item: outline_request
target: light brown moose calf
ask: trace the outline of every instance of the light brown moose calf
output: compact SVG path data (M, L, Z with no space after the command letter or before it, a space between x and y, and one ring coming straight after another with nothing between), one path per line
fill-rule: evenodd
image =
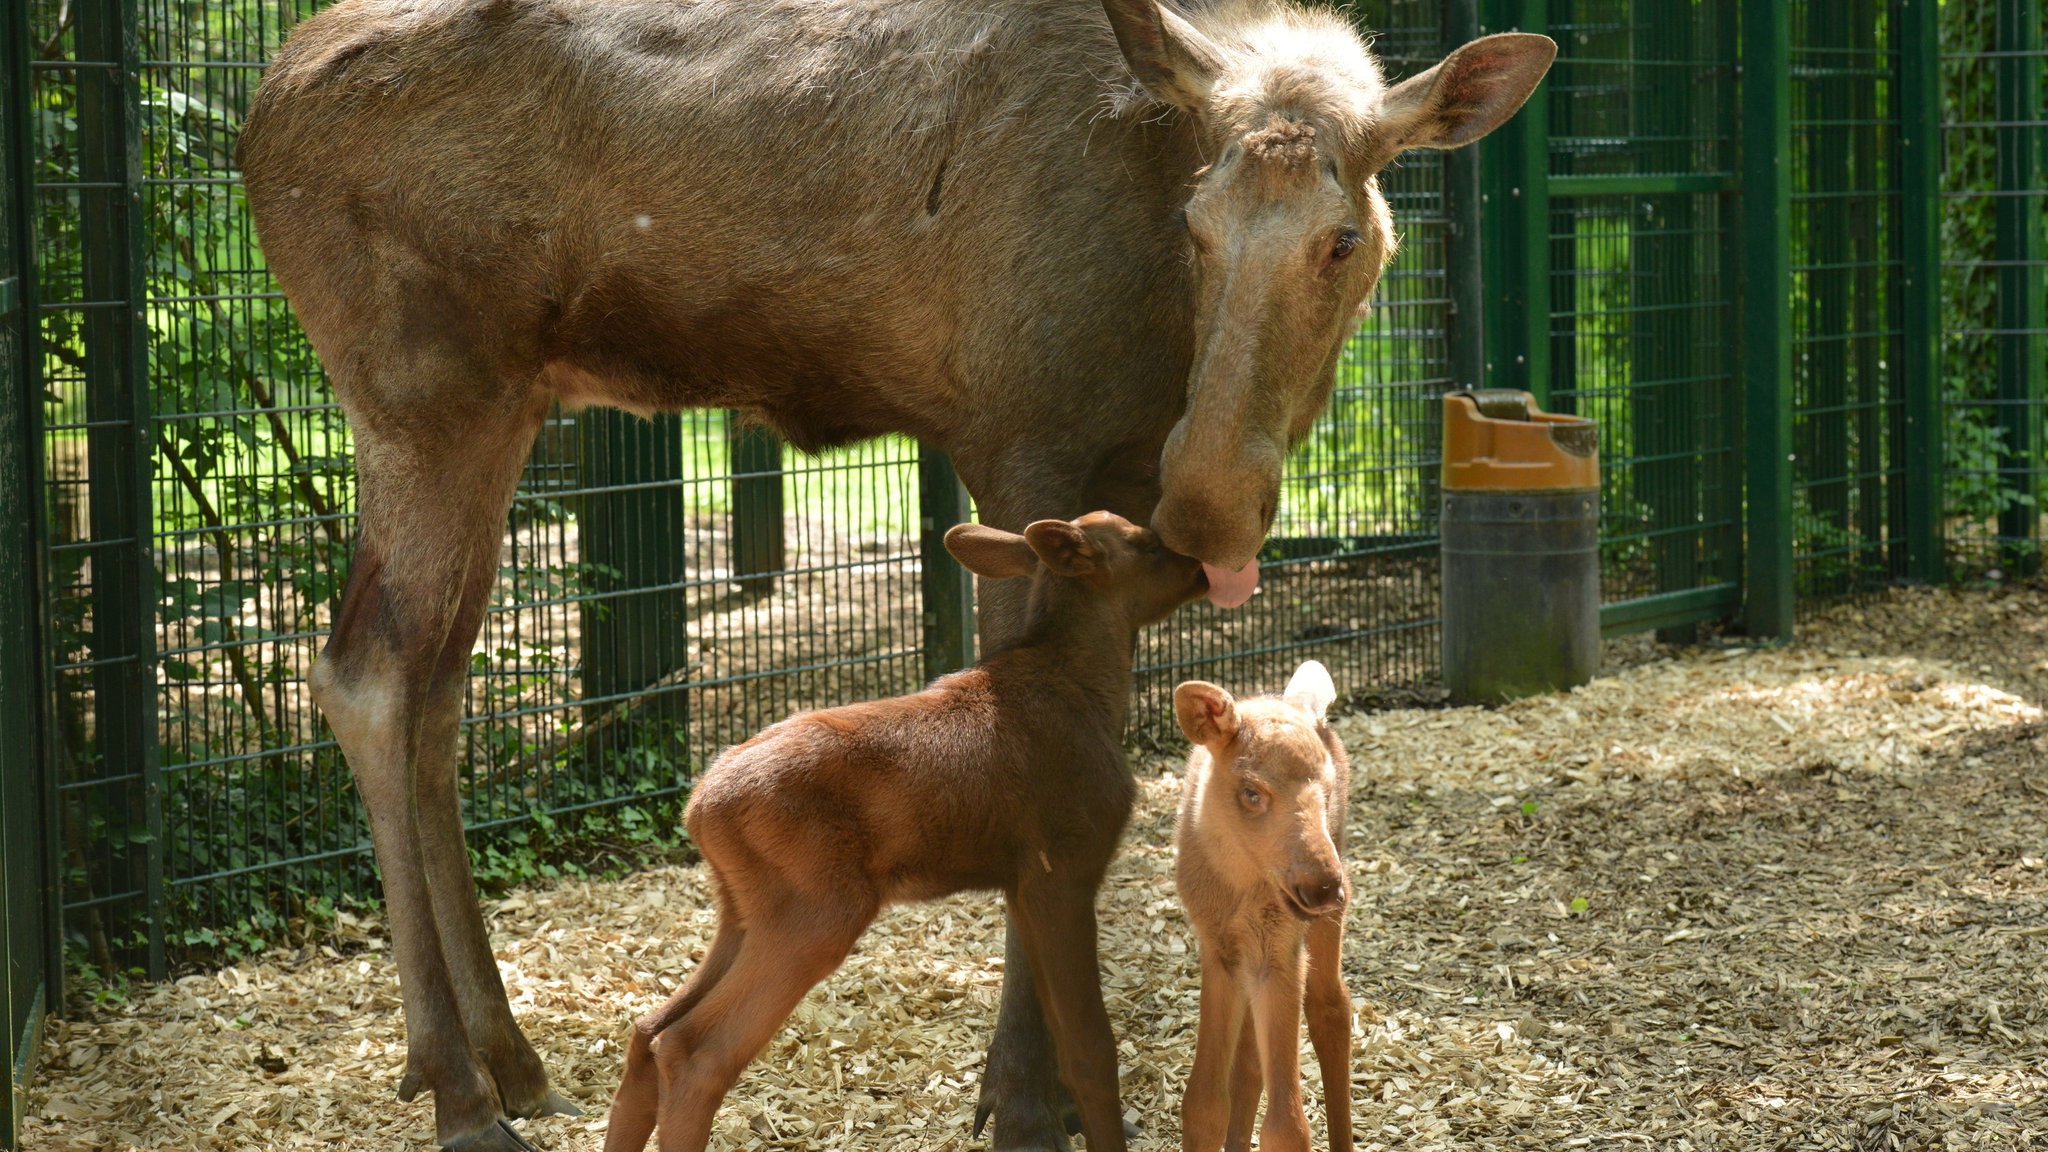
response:
M1200 563L1166 550L1155 534L1108 512L1071 521L1039 520L1020 535L974 524L949 531L945 545L967 568L988 579L1032 577L1025 623L1016 640L913 696L796 715L725 753L698 785L685 813L686 826L713 873L720 925L704 960L666 1006L636 1023L611 1117L606 1152L638 1152L657 1123L663 1152L703 1150L719 1102L809 989L836 969L882 906L974 889L1004 891L1050 1025L1060 1072L1075 1098L1091 1152L1124 1150L1114 1040L1099 987L1093 905L1136 794L1121 751L1136 634L1208 588Z
M1202 983L1196 1057L1182 1106L1183 1152L1248 1149L1262 1089L1267 1097L1260 1152L1307 1152L1309 1135L1300 1086L1299 1033L1304 1010L1325 1089L1330 1148L1342 1152L1352 1148L1349 1087L1351 1005L1341 974L1341 938L1348 886L1342 855L1349 780L1346 752L1325 721L1336 691L1322 664L1308 660L1297 670L1281 697L1238 701L1217 685L1193 680L1176 687L1176 717L1194 748L1187 768L1176 834L1179 895L1201 943Z

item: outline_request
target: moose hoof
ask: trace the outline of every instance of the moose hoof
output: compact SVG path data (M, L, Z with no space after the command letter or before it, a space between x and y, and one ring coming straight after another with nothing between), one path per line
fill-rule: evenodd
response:
M442 1141L440 1146L447 1152L539 1152L536 1148L511 1127L508 1121L500 1119L491 1124L474 1132Z
M1061 1105L1065 1094L1055 1086L1042 1091L1031 1091L1020 1085L1008 1091L985 1080L976 1110L973 1134L978 1138L992 1117L994 1124L992 1148L997 1152L1073 1152Z
M541 1099L531 1106L513 1111L513 1115L522 1118L529 1118L556 1115L575 1117L582 1115L582 1109L556 1090L551 1088L546 1090Z

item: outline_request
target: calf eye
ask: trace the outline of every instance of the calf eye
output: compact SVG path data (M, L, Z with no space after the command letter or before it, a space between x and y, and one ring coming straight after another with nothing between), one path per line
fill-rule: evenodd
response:
M1353 228L1345 228L1337 237L1333 245L1331 255L1331 260L1341 260L1349 255L1360 240L1360 234Z
M1266 805L1266 797L1257 787L1247 784L1240 789L1240 802L1247 811L1254 814L1263 812Z

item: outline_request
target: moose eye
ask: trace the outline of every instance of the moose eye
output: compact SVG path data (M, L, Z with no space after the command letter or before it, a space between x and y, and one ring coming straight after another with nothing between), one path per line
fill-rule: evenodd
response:
M1333 244L1331 255L1331 260L1341 260L1348 256L1356 246L1360 239L1360 235L1354 228L1347 228L1338 234Z
M1247 784L1240 788L1240 802L1247 811L1253 814L1257 814L1264 811L1267 801L1263 792L1253 785Z

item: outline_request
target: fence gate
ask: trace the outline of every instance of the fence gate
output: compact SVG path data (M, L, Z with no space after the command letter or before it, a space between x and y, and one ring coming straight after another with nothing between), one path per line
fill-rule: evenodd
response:
M21 1116L21 1097L53 984L54 920L48 913L43 777L44 765L39 755L36 620L40 605L34 573L33 438L30 431L33 365L28 353L32 307L26 243L26 66L25 21L20 6L10 6L0 33L0 205L0 1064L5 1064L7 1091L0 1095L0 1147L14 1147Z

